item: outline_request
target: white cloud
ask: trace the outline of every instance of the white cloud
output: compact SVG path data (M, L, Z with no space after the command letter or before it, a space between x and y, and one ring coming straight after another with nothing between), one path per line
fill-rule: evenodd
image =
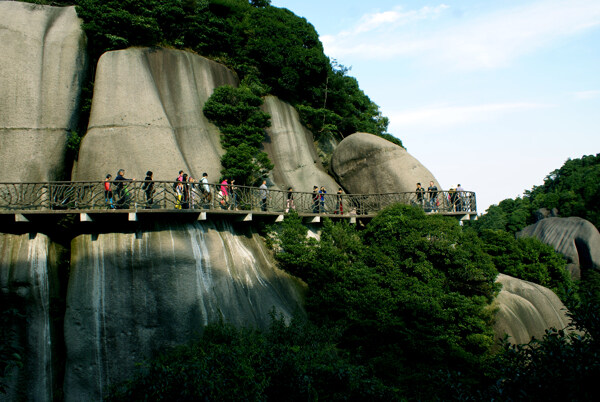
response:
M552 107L552 105L535 103L521 102L516 102L512 103L501 103L461 106L434 106L425 108L411 109L391 114L389 118L395 129L411 127L446 127L475 122L491 120L508 113L520 112L529 110Z
M434 18L440 15L445 9L450 7L444 4L443 4L435 7L424 7L418 10L403 11L403 7L398 7L393 10L365 15L356 27L353 32L347 32L348 35L357 34L374 30L381 28L388 28L396 27L420 20Z
M388 59L398 56L406 56L417 57L434 63L445 62L450 67L468 69L495 68L505 66L517 57L548 45L554 41L600 26L600 0L545 0L526 5L498 11L468 19L444 20L444 29L429 30L429 25L414 27L407 22L416 22L445 15L443 11L449 6L427 7L419 10L407 11L399 9L364 16L355 27L337 34L322 37L326 51L331 57L340 58L347 55L355 55L366 58Z
M600 90L589 90L585 91L572 92L573 97L577 100L587 100L594 99L600 97Z

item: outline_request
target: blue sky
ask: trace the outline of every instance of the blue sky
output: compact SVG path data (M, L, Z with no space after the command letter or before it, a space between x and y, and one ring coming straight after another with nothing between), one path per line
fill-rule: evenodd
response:
M390 120L389 132L402 140L408 151L428 168L446 189L460 182L465 189L477 192L478 210L481 214L492 204L521 195L524 191L542 183L545 176L571 158L600 153L600 0L538 1L521 0L436 1L272 0L272 6L288 8L314 25L329 57L351 69L349 75L356 77L362 89Z

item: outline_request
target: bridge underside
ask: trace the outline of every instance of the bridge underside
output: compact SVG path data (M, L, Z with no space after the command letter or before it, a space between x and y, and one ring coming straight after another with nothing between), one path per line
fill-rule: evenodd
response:
M0 210L0 225L4 230L11 229L21 231L25 229L37 229L59 225L66 220L71 224L76 224L82 229L99 229L103 231L110 230L117 231L136 224L149 225L164 223L192 223L198 221L224 220L241 223L260 222L268 224L284 221L286 214L279 212L216 210L198 210L194 209L184 210L142 209L123 209L105 210L92 209L88 210L16 210L12 211ZM377 214L354 215L350 214L308 213L298 213L305 224L321 224L326 217L334 221L345 220L352 224L365 225ZM455 217L460 220L469 220L476 219L476 212L425 212L429 214L436 214Z

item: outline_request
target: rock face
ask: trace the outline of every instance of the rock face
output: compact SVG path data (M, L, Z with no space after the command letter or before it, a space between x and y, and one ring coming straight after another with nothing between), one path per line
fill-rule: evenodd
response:
M54 7L15 2L1 1L0 6L0 147L2 154L0 161L0 181L37 181L60 180L65 178L65 156L68 131L76 128L78 120L78 107L81 88L86 69L86 40L74 7Z
M544 243L549 245L567 258L568 263L567 267L570 272L573 279L579 279L581 274L581 270L592 269L600 269L600 234L595 226L590 222L578 217L561 218L555 217L543 219L532 225L526 227L517 235L521 237L535 237Z
M158 227L154 230L140 233L114 233L77 236L72 243L72 259L65 322L65 342L67 346L67 358L64 389L66 401L101 400L104 387L127 378L137 362L144 360L163 348L186 342L202 331L206 324L220 319L237 325L265 327L270 323L269 312L273 309L287 317L300 307L303 286L299 281L275 268L258 236L250 230L239 231L226 222Z
M272 96L267 96L265 100L263 110L271 115L271 127L267 129L267 138L264 144L265 149L275 166L273 173L273 181L284 191L291 185L296 191L312 192L313 186L325 186L329 192L335 192L339 186L332 177L325 172L315 148L312 133L301 125L297 111L290 105Z
M54 401L54 392L60 380L56 374L57 347L62 344L62 340L57 338L57 330L50 314L52 299L58 297L57 262L57 251L46 236L41 234L26 234L22 235L0 234L0 286L3 314L10 308L17 310L21 316L9 316L8 328L2 329L14 331L13 344L22 350L23 368L13 368L8 374L8 393L0 399L17 400Z
M526 281L514 278L500 273L496 282L501 283L503 287L496 300L498 308L494 330L497 338L503 338L504 334L508 334L511 342L516 344L527 343L534 337L541 339L547 329L553 327L557 329L563 329L568 326L569 320L566 314L567 309L557 296L550 290L542 286Z
M117 169L124 168L128 177L143 178L147 170L153 170L155 180L174 180L181 169L199 179L207 171L210 180L217 180L220 173L220 158L223 153L218 129L205 118L202 109L206 101L216 87L224 85L237 86L237 78L232 71L217 63L185 51L165 49L133 48L105 53L98 62L91 113L87 134L82 141L79 154L79 161L73 175L76 180L102 180L108 172L116 176Z
M343 186L348 193L376 194L381 193L404 192L411 192L415 190L417 182L421 182L424 188L428 187L430 181L434 181L439 190L441 187L433 175L417 160L404 149L380 137L371 134L361 133L356 133L344 139L334 151L331 162L331 169L338 182Z

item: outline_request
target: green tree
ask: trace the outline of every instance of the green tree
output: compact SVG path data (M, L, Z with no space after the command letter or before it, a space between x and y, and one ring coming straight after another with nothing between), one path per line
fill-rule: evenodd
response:
M482 358L486 355L493 341L491 326L492 312L488 305L497 290L494 280L497 273L476 236L462 230L455 220L426 215L421 211L405 206L394 206L380 213L361 233L348 224L325 222L318 242L304 238L306 233L297 217L286 218L280 230L277 258L283 268L306 281L309 287L306 305L311 319L322 325L338 327L343 330L340 346L349 351L387 383L428 398L430 375L442 369L468 371L474 376Z
M506 231L485 229L481 231L480 236L483 242L483 250L492 257L492 260L498 271L511 276L536 283L551 289L565 301L566 296L565 292L574 286L566 269L566 260L551 247L534 238L517 238Z
M386 388L363 367L352 363L345 354L337 349L335 343L337 332L314 326L302 319L295 318L287 325L282 318L274 319L269 329L265 332L249 329L239 329L224 323L212 324L206 327L201 338L189 344L176 347L155 359L143 364L131 379L113 388L106 400L113 401L150 400L160 401L165 400L193 401L202 400L234 401L245 400L261 401L266 400L307 401L326 400L359 400L388 401L394 398L393 390Z
M221 159L222 169L221 173L224 178L234 179L242 185L249 185L254 184L274 167L266 153L260 150L262 143L265 138L265 128L270 126L270 116L259 108L263 102L262 98L250 87L242 85L238 88L224 86L217 88L205 104L203 111L206 117L221 129L221 140L225 153Z

